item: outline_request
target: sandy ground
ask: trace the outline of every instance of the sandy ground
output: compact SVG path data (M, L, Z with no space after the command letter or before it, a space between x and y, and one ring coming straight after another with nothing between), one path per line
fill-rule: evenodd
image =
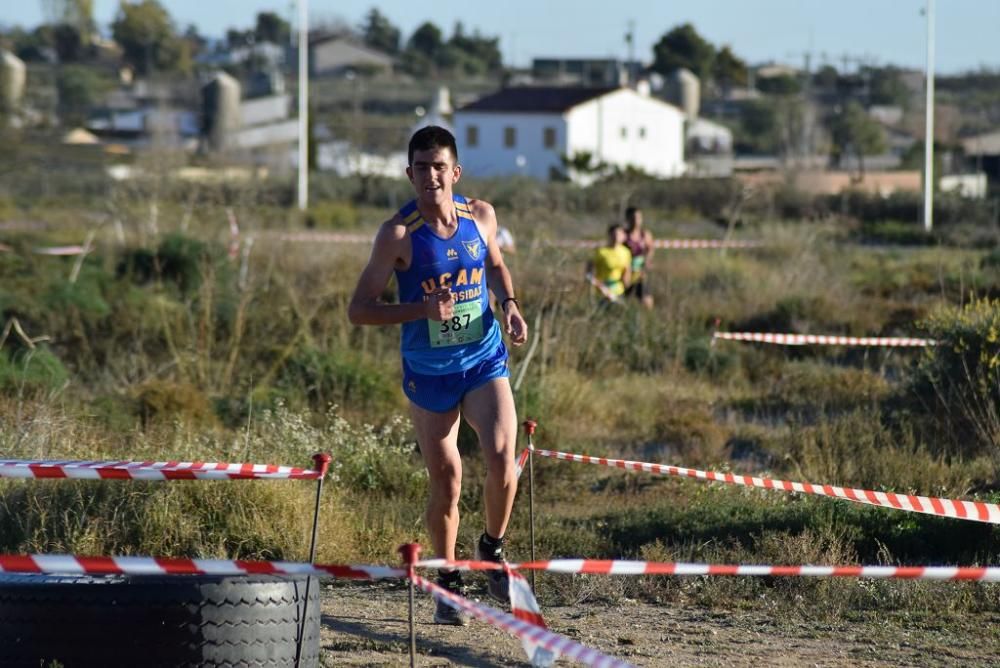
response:
M994 614L916 622L875 614L858 620L823 623L786 619L779 623L760 612L746 611L724 612L693 607L670 607L634 602L612 605L585 604L572 607L542 607L549 628L605 653L640 666L969 666L1000 666L1000 615ZM326 585L323 591L322 661L324 666L387 666L408 665L407 589L399 583ZM433 605L428 595L416 592L417 666L505 666L528 665L519 641L504 632L475 620L466 627L448 627L431 624ZM567 659L557 663L571 665Z

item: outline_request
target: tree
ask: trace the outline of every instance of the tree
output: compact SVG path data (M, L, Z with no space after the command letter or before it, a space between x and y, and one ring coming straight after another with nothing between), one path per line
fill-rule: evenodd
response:
M426 22L419 26L410 38L407 45L407 49L423 55L427 57L433 61L437 59L444 45L442 31L434 24L430 22Z
M381 50L391 54L398 54L400 47L401 31L395 26L376 8L372 8L366 16L364 22L360 28L365 43L373 48Z
M778 116L773 101L762 99L749 101L741 109L740 125L734 137L737 151L741 153L761 154L778 153L780 128Z
M712 75L716 83L724 89L728 89L741 84L746 84L748 71L747 63L734 54L729 45L724 45L715 55L712 67Z
M64 25L74 28L82 45L90 45L95 29L95 23L93 17L93 0L43 0L43 9L48 22L55 26Z
M829 121L832 143L831 156L836 164L840 164L843 156L852 154L858 159L858 170L857 181L863 180L865 174L864 159L866 155L878 154L885 150L886 142L882 127L866 113L863 107L856 102L850 102L840 113L833 116Z
M906 110L910 105L911 99L911 93L902 77L901 71L894 67L885 67L883 68L872 68L866 73L869 77L869 99L871 104L888 105L896 105Z
M252 43L256 39L255 32L249 29L243 30L232 28L226 30L226 44L231 49L244 47Z
M426 77L435 73L443 61L447 61L453 54L446 54L441 30L431 22L425 22L413 33L406 45L404 65L411 74L420 77Z
M169 15L157 0L142 0L137 3L129 3L122 0L118 12L112 24L112 34L115 40L122 48L124 60L141 74L149 74L153 69L170 70L180 69L184 63L186 46L177 38Z
M72 25L66 23L62 23L55 26L52 31L53 45L60 63L68 63L80 61L84 55L84 45L81 38L80 32Z
M838 86L839 74L836 68L828 64L822 66L813 77L813 84L818 88L826 90L836 90Z
M106 82L100 78L93 68L81 65L70 65L60 68L57 81L59 108L59 114L66 125L77 125L85 120L89 111L98 101L100 96L107 88Z
M801 92L801 85L799 81L796 77L786 74L782 74L776 76L762 77L757 80L757 89L761 92L769 95L782 96L789 96L796 95Z
M654 62L651 69L661 74L667 75L679 68L686 68L704 80L711 75L715 51L713 45L699 35L692 24L685 23L664 34L654 47Z
M280 17L277 13L271 12L258 12L256 19L255 35L258 42L268 42L279 45L287 44L290 38L291 30L289 23Z
M466 74L477 74L485 72L494 73L502 70L502 57L499 47L499 38L484 37L477 31L470 36L465 34L464 28L461 22L457 22L452 36L446 46L451 50L456 51L465 57L458 57Z

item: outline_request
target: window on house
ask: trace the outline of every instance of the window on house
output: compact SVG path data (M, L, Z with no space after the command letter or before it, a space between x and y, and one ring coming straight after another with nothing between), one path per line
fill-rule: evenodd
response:
M620 132L621 138L623 139L627 139L627 128L624 126L622 126Z
M509 148L516 147L516 128L509 126L504 128L504 146Z
M551 127L546 127L543 131L543 144L545 148L554 148L556 145L556 129Z
M638 133L639 131L639 137L644 139L646 136L646 131L645 127L640 127Z
M470 125L466 129L466 146L471 147L477 147L479 142L479 131L478 126Z

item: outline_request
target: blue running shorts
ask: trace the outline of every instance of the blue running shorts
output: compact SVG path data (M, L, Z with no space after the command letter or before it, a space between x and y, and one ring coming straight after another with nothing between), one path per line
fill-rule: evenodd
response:
M447 412L459 405L466 394L495 379L509 377L508 360L508 353L505 345L501 343L494 355L465 371L442 375L426 375L412 372L403 359L403 390L409 400L425 410L441 413Z

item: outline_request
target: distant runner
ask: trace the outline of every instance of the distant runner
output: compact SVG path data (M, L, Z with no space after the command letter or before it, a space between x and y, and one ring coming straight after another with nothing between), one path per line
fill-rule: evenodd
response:
M516 347L527 339L527 325L520 312L511 278L496 241L497 217L491 204L452 193L462 173L454 136L442 127L428 126L416 132L409 142L407 174L417 195L379 229L368 264L360 277L348 310L351 323L365 325L402 324L403 389L410 402L410 413L431 485L425 519L437 558L454 559L458 528L462 465L456 439L462 415L477 433L487 468L485 491L486 527L475 549L475 560L503 561L503 544L516 491L515 448L517 422L507 363L508 353L490 305L490 290L498 301L504 330ZM465 625L469 617L438 601L434 617L435 623ZM507 576L492 570L488 576L489 594L502 601L509 599ZM451 591L459 592L463 582L458 571L441 571L437 582ZM386 303L379 299L394 273L399 289L399 304Z
M625 244L632 254L631 269L631 281L626 290L626 294L638 298L646 309L650 309L654 306L653 297L648 288L646 281L654 249L654 241L652 233L643 225L643 213L638 207L630 207L625 211L626 229L626 235Z
M631 278L632 255L624 244L626 235L623 227L617 223L608 227L607 244L596 249L593 259L587 262L586 275L589 282L609 301L617 301L625 292Z

